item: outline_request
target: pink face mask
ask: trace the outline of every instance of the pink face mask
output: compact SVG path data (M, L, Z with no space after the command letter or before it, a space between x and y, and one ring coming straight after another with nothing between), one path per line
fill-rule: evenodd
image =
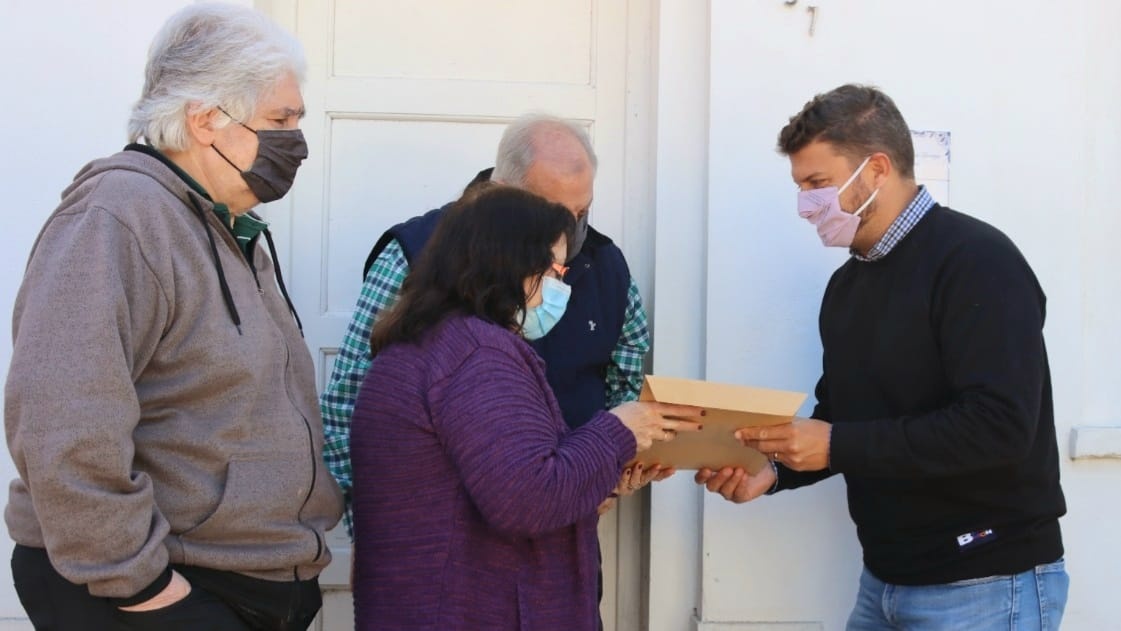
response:
M798 214L816 226L820 238L825 246L836 247L851 247L855 235L860 222L859 216L876 197L879 189L875 190L859 208L851 214L841 210L839 196L855 179L870 160L871 155L865 159L851 176L840 188L832 186L802 191L798 191Z

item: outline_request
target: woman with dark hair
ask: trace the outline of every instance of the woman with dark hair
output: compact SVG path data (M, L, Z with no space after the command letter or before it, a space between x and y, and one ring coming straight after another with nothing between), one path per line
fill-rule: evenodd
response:
M568 295L563 275L572 216L565 208L517 188L490 186L470 192L446 213L404 285L399 301L375 327L370 343L375 357L356 402L351 433L356 551L354 593L358 630L470 630L537 629L594 630L597 618L597 507L613 490L626 463L656 440L670 440L676 431L700 428L696 423L678 419L702 414L699 408L634 402L600 413L579 429L569 430L545 378L544 364L525 340L543 336L563 314Z

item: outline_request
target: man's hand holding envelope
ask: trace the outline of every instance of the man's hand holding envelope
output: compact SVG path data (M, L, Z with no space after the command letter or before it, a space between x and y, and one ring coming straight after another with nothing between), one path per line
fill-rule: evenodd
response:
M797 471L816 471L828 468L831 424L820 420L794 417L789 424L766 427L744 427L734 434L745 445L771 457L776 462L780 462L789 469Z
M733 435L746 446L768 455L773 462L780 462L789 469L799 471L817 471L828 467L831 424L819 420L794 417L791 423L764 427L746 427L736 431ZM770 490L776 482L776 469L767 466L752 475L742 468L724 467L719 469L700 468L695 476L695 482L735 503L743 503L754 499Z
M630 466L641 465L648 469L657 466L699 470L739 469L754 474L769 468L767 456L736 436L736 432L745 428L759 429L790 425L794 415L807 396L801 393L693 380L647 375L639 401L654 401L702 407L706 412L702 431L679 434L673 442L657 442L649 449L638 454Z

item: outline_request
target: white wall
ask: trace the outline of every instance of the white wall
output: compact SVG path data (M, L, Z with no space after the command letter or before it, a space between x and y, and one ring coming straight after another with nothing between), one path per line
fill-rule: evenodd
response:
M43 222L58 203L59 196L78 169L91 159L111 154L127 144L125 127L130 107L140 94L146 50L157 29L172 12L189 3L185 0L115 0L111 2L74 2L63 0L5 0L0 5L0 85L4 86L3 121L0 125L0 189L4 196L4 229L0 231L0 247L4 263L0 277L0 380L5 380L11 356L10 324L12 308L28 252ZM18 623L5 620L26 618L11 585L9 562L11 544L5 535L0 538L0 629L19 628ZM0 478L4 486L16 474L8 456L0 459ZM242 0L237 4L252 5L250 0Z
M871 0L819 0L795 3L711 0L709 65L693 68L693 75L709 73L707 211L700 223L706 226L707 251L682 242L658 251L658 268L694 254L707 257L707 284L704 377L811 392L821 366L816 320L822 288L845 253L824 251L810 226L797 218L788 162L773 151L778 129L814 94L850 81L874 83L893 96L912 128L952 131L950 186L953 207L996 224L1017 243L1033 266L1050 300L1047 326L1063 477L1070 512L1063 522L1072 587L1064 629L1118 628L1121 606L1114 593L1121 577L1121 538L1115 534L1121 513L1116 504L1121 461L1072 461L1066 457L1069 432L1075 424L1119 425L1121 285L1113 239L1121 227L1115 201L1117 173L1121 172L1121 49L1113 35L1121 14L1115 3L1099 0L1055 3L1044 0L978 2L959 0L885 3ZM763 628L759 622L808 622L788 628L843 629L860 566L858 545L845 510L841 480L737 507L707 494L697 516L702 553L699 600L685 594L658 606L674 621L696 607L702 624L723 623L734 629ZM666 372L690 371L696 353L662 354L668 334L659 328L656 369ZM653 504L687 507L694 491L669 485L654 490ZM686 309L667 306L667 289L658 284L659 325ZM809 3L818 7L814 36L809 36ZM666 590L665 578L652 577L652 591ZM669 534L654 520L652 541ZM661 29L679 32L682 25L661 21ZM659 130L675 128L673 119L659 121ZM659 190L673 190L675 183L659 180ZM679 93L669 98L688 103L692 97ZM659 200L658 214L675 212Z

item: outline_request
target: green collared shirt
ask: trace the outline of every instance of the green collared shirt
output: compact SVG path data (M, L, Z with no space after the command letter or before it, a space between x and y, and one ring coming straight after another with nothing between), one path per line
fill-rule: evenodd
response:
M228 227L247 256L251 256L251 249L255 238L268 227L268 223L248 213L232 216L226 205L215 203L214 211L224 225Z
M186 183L196 192L214 204L213 212L217 215L223 225L229 229L247 257L251 256L251 248L255 238L268 227L269 223L247 212L239 215L232 215L227 205L216 202L200 184L185 171L165 156L163 156L165 163Z

